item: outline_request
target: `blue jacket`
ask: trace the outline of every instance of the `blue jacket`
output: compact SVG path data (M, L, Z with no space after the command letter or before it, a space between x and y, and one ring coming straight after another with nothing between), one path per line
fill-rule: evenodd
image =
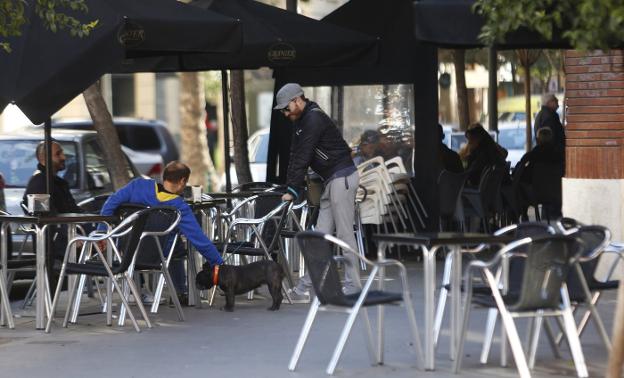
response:
M116 209L123 203L131 203L149 206L171 206L177 208L181 214L181 219L178 227L181 232L187 239L199 252L203 256L208 260L211 265L223 264L222 258L214 245L203 232L191 209L179 195L169 193L165 191L159 191L157 183L151 179L146 179L138 178L133 180L110 197L103 206L101 212L102 215L113 215Z

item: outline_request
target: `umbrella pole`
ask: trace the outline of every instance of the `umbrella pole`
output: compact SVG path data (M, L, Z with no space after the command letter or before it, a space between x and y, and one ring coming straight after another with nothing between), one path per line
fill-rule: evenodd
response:
M46 188L46 193L52 195L52 184L53 176L52 157L51 146L52 142L51 133L51 118L48 118L44 124L44 141L46 154L45 158L45 162Z
M226 192L231 192L231 186L230 167L231 163L230 158L229 125L229 106L228 83L228 75L227 70L221 70L222 88L223 119L224 125L223 124L224 140L224 155L225 168L226 188Z

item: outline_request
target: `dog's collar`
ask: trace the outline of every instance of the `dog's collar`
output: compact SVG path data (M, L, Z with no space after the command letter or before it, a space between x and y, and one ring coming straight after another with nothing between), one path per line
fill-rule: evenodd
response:
M215 265L213 268L212 277L213 285L216 286L218 285L219 277L219 270L220 266L219 265Z

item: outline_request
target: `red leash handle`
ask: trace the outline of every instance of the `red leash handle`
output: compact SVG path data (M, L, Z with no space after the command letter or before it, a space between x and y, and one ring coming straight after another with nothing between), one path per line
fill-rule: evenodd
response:
M219 274L219 270L220 266L219 265L215 265L213 268L213 275L212 277L213 285L216 286L218 285Z

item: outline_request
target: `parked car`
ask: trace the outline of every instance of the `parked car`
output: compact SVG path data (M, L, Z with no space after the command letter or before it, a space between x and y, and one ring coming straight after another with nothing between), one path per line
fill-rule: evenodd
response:
M117 131L121 144L137 152L157 154L161 155L165 165L171 161L179 159L179 152L174 140L164 122L156 120L147 120L128 118L116 118L112 119ZM64 120L54 120L51 127L55 128L89 130L93 130L93 122L89 119L64 119Z
M52 131L52 136L63 148L66 159L65 165L66 169L58 173L69 183L71 192L77 202L99 195L112 193L113 189L110 172L107 163L103 157L102 149L98 143L96 133L92 131L70 130L57 130ZM43 129L30 129L17 132L0 135L0 174L4 177L5 183L4 193L7 211L12 214L23 214L21 203L26 186L37 166L35 151L37 145L43 138ZM126 168L132 178L137 177L141 175L126 156ZM17 235L13 239L14 251L18 250L23 239Z
M268 156L269 135L270 129L268 128L264 128L257 131L250 136L248 140L248 148L250 168L253 181L265 181L266 179L267 160ZM233 161L230 170L230 174L232 185L234 188L238 183L236 172ZM223 174L220 180L220 186L221 190L225 190L225 174Z
M161 176L164 165L162 156L158 154L137 152L131 149L123 145L121 145L122 150L136 168L140 174L153 178L160 181Z

